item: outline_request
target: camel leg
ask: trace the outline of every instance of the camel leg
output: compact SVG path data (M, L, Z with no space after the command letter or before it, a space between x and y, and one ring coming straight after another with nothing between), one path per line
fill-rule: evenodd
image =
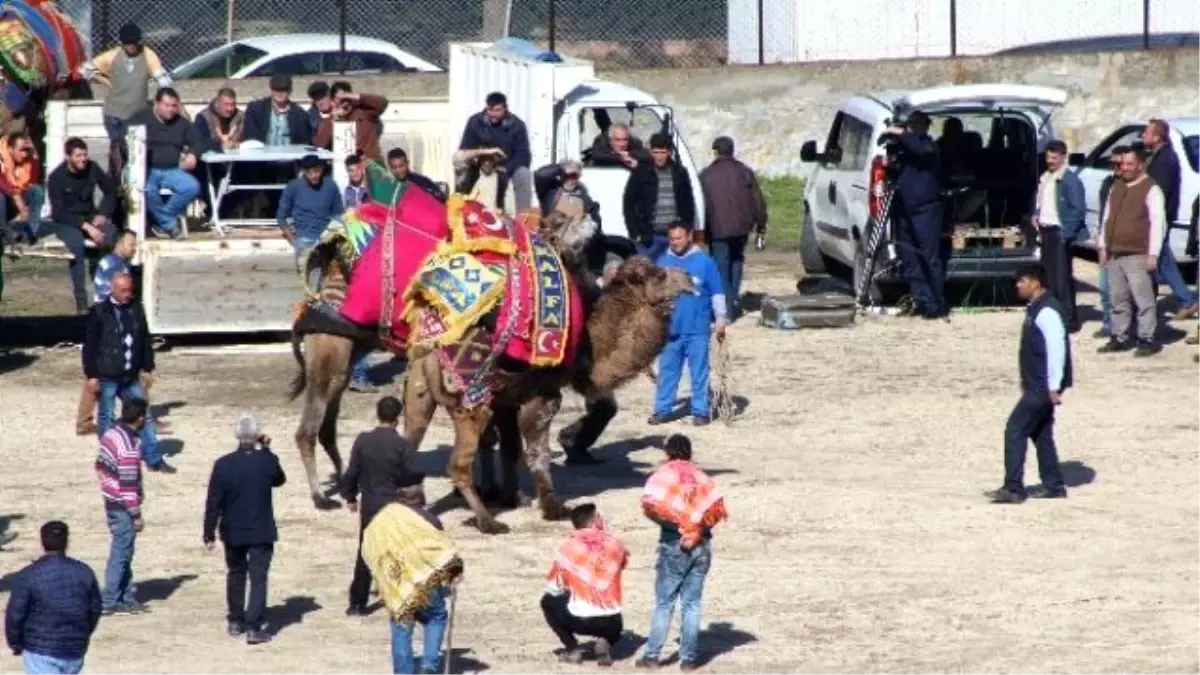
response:
M330 398L318 436L319 441L334 466L334 471L332 479L335 491L341 480L343 469L343 462L337 446L337 422L340 412L340 408L345 388L335 390Z
M403 391L404 415L404 435L414 451L418 450L436 411L437 405L423 363L418 360L409 364L408 373L405 379Z
M558 436L558 441L566 452L568 464L593 464L601 461L591 456L589 451L618 412L615 396L610 393L586 400L585 415L561 430Z
M531 505L531 500L520 492L518 471L523 447L518 419L519 409L514 407L505 406L494 408L493 426L499 437L499 450L501 461L501 482L499 494L501 505L510 508L516 508Z
M455 445L450 459L449 474L452 481L475 515L475 523L479 530L486 534L496 534L508 532L508 527L496 521L486 508L475 489L472 472L480 438L490 421L491 411L487 405L470 410L458 408L451 413L455 429Z
M320 487L317 477L315 452L318 434L325 422L327 407L327 395L329 383L320 379L316 368L312 368L309 373L308 385L305 394L305 403L300 423L295 435L295 440L299 450L310 488L310 493L315 506L321 510L336 508L338 503L325 497Z
M497 450L496 446L499 441L498 419L502 414L502 407L493 407L493 418L480 438L477 457L480 475L476 488L482 500L489 505L499 502L500 494L496 479L496 458Z
M533 477L541 510L545 520L559 520L565 518L568 512L562 501L555 495L550 467L552 453L549 440L551 424L561 404L561 394L556 393L535 397L521 406L518 415L518 423L523 443L526 462Z

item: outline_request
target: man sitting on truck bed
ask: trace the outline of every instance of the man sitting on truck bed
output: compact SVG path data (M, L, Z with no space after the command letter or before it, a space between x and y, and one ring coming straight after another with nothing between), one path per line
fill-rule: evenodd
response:
M65 161L52 171L48 179L48 190L52 213L51 228L72 255L69 267L77 311L81 314L88 312L89 300L87 293L85 267L85 241L91 239L99 248L111 245L115 232L111 219L117 204L117 190L114 183L94 161L89 159L87 143L73 136L64 143ZM94 196L98 187L103 198L97 208Z
M145 187L146 212L154 219L151 228L155 235L177 239L182 235L177 226L177 220L200 193L200 184L191 172L197 168L197 157L209 148L192 123L180 114L181 106L179 94L173 88L160 88L156 93L153 106L134 115L129 122L131 126L144 124L146 131L146 161L148 172ZM164 188L171 193L165 203L160 193Z
M486 97L486 107L482 111L471 116L465 124L458 150L468 150L481 147L498 148L501 152L501 166L512 182L518 212L529 210L532 203L532 177L531 170L532 158L528 133L525 123L508 109L506 96L500 92L493 92Z

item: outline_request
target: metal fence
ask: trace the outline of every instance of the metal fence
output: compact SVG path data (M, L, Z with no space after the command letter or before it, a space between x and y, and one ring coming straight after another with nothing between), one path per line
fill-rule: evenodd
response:
M389 0L210 0L191 3L172 3L159 0L91 0L91 42L98 50L114 43L119 28L127 22L136 22L170 68L233 39L280 34L313 33L338 34L344 17L346 34L382 39L445 68L449 42L493 39L503 36L506 22L509 34L547 47L552 40L556 49L575 57L592 59L602 67L641 68L718 65L726 61L728 0L558 0L424 0L418 3Z

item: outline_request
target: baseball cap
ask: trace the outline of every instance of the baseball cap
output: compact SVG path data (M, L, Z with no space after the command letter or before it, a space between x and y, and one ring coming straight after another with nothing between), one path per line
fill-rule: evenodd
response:
M269 82L269 89L274 92L291 92L293 88L292 78L288 75L284 74L271 75Z
M143 35L140 27L133 23L128 23L119 28L118 37L120 44L124 45L133 44L137 44L142 41Z

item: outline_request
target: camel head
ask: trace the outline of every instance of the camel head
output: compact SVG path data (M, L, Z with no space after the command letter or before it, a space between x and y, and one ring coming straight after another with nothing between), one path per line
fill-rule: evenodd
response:
M682 269L661 267L652 263L648 258L639 255L628 258L618 269L607 289L613 292L617 292L623 289L636 294L643 303L665 316L672 312L676 298L682 293L692 293L696 290L691 279Z
M598 228L594 220L586 214L576 217L567 216L554 211L541 219L538 230L547 241L560 255L568 266L577 269L582 268L584 259L584 249L595 234Z

